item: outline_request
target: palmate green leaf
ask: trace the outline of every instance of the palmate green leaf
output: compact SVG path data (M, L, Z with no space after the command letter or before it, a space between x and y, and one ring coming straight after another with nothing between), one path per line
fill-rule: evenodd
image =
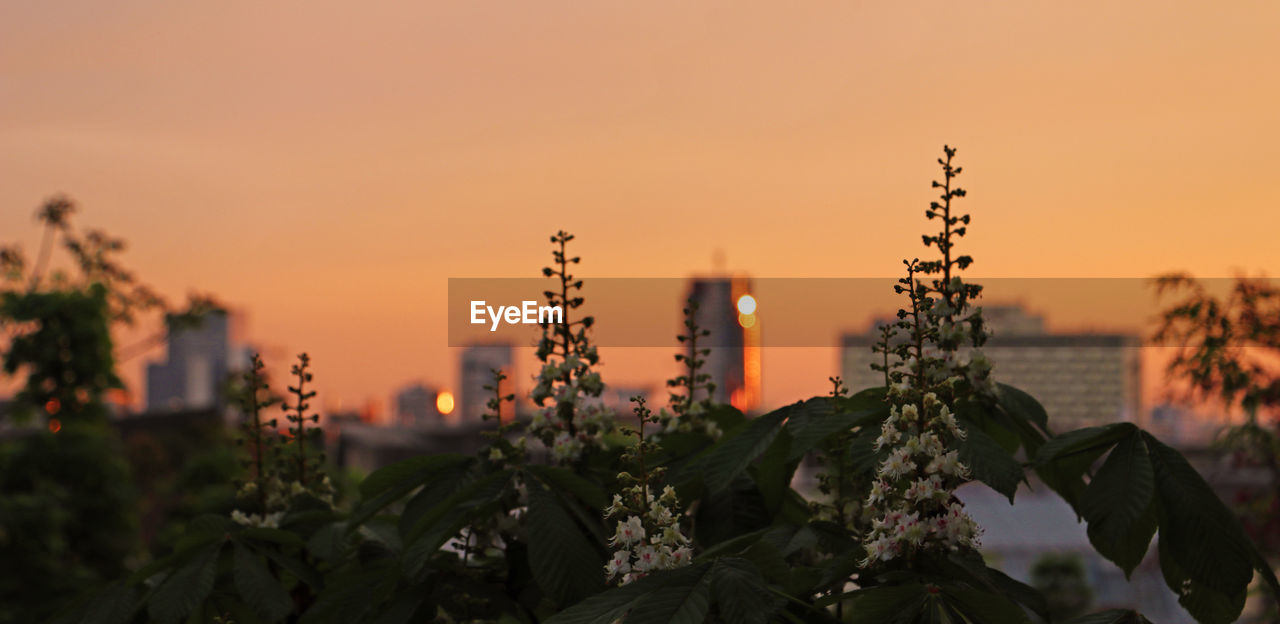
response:
M985 561L980 554L971 551L949 555L946 562L959 566L947 575L954 579L961 580L995 594L1004 596L1037 614L1046 621L1050 620L1046 599L1037 589L1010 577L1001 571L987 566Z
M270 542L284 546L301 547L305 545L304 541L297 533L276 528L258 527L246 527L237 534L238 537L247 540L261 542Z
M777 584L786 584L795 570L789 565L783 552L785 535L779 535L777 531L771 529L763 534L761 539L752 544L741 552L739 557L753 565L765 576L768 581Z
M744 559L727 557L709 561L699 562L687 567L653 573L632 583L597 594L550 618L547 624L612 624L620 620L625 624L702 624L714 604L724 622L755 624L766 622L778 609L780 602L762 579L756 566Z
M715 568L714 564L709 566L692 566L678 571L692 570L687 576L682 575L679 580L670 582L660 590L652 593L634 607L623 620L623 624L702 624L710 610L711 602L711 571Z
M358 621L387 599L395 588L399 577L396 573L394 560L380 559L362 567L354 567L342 570L332 575L316 603L309 608L300 620L301 624L344 624Z
M706 488L712 492L723 490L745 471L750 463L763 454L778 434L781 425L795 405L791 405L758 417L750 421L735 434L722 439L689 467L702 473Z
M284 618L293 609L293 602L289 594L277 579L272 575L263 559L244 546L236 544L234 548L234 583L241 597L264 621L275 622Z
M1036 400L1020 390L1006 384L998 384L996 405L989 405L984 401L974 400L966 401L953 406L956 414L975 423L1010 452L1015 452L1020 447L1025 449L1027 457L1033 457L1048 438L1047 417L1043 408Z
M875 474L879 465L887 455L887 451L876 451L874 444L880 433L877 428L867 427L855 434L848 447L848 456L852 469L858 473Z
M901 585L886 585L857 590L845 595L854 598L846 613L851 616L848 621L852 624L895 624L916 622L925 605L929 591L924 584L913 583Z
M717 403L719 404L712 404L705 414L706 418L716 423L719 428L725 432L731 432L746 422L746 418L742 411L728 404Z
M1086 615L1069 620L1063 624L1152 624L1149 620L1136 611L1120 609L1112 609Z
M503 492L510 481L512 473L504 471L491 473L477 480L442 502L416 525L403 534L405 546L401 559L404 572L409 577L417 577L430 557L448 540L459 533L474 518L488 512L498 503Z
M435 454L418 456L394 463L373 472L360 483L359 489L362 498L368 499L394 488L407 486L411 488L422 485L422 478L431 474L447 466L471 462L472 458L464 455L450 454Z
M601 549L583 533L556 495L536 479L528 482L529 504L527 521L529 540L529 560L535 578L542 589L561 606L571 605L603 589L605 556Z
M1158 543L1159 560L1161 571L1168 586L1179 595L1179 602L1200 624L1213 624L1234 622L1242 611L1247 598L1247 588L1242 587L1235 590L1208 585L1194 580L1178 562L1178 557L1173 551L1177 546L1171 544L1162 538Z
M427 599L420 607L417 617L411 621L415 624L422 622L441 622L435 617L438 609L447 614L464 615L464 620L478 624L495 622L533 624L529 612L535 605L527 604L523 606L512 599L521 597L509 595L509 585L490 581L480 577L452 575L441 579L446 582L433 585ZM539 592L532 592L530 598L537 600L543 597ZM412 587L405 589L410 592L415 591ZM538 603L543 607L550 606L545 603ZM513 622L512 616L519 616ZM508 577L508 582L514 580ZM546 615L544 608L542 615Z
M478 477L472 463L460 463L441 468L439 471L432 473L430 482L425 484L408 499L400 516L398 524L402 532L406 534L427 515L438 508L442 502L471 484Z
M122 582L116 582L97 594L83 609L83 619L75 620L68 618L58 619L54 622L77 621L81 624L125 624L133 620L141 605L141 596L136 588Z
M928 584L911 583L899 585L887 585L857 590L845 595L854 598L848 610L852 617L849 621L855 624L923 624L936 622L986 624L1031 624L1031 620L1024 610L1005 596L975 588L971 585L954 583Z
M201 609L187 617L187 624L205 624L212 621L214 617L223 617L225 621L235 624L279 624L279 622L270 622L262 619L234 592L219 591L215 589Z
M969 586L950 584L943 584L940 589L947 605L971 622L978 624L992 623L1007 624L1031 624L1031 620L1025 611L1011 600L999 594L976 590Z
M375 471L360 484L361 499L353 511L348 521L348 526L352 530L387 506L401 498L418 487L431 484L439 474L453 468L473 463L475 459L469 456L449 454L439 454L414 457L391 465Z
M307 544L308 551L322 561L332 562L340 558L346 547L348 536L346 522L335 522L324 525L313 533Z
M1118 565L1128 577L1137 566L1144 559L1157 526L1156 508L1154 502L1154 471L1141 432L1135 428L1118 442L1089 484L1081 497L1080 511L1086 521L1089 539L1098 552Z
M1242 611L1248 586L1256 570L1275 594L1280 597L1280 584L1254 545L1249 541L1237 519L1180 453L1128 422L1070 432L1046 443L1037 457L1037 465L1064 466L1064 462L1083 473L1094 460L1111 448L1111 453L1078 498L1077 509L1089 523L1089 536L1096 550L1129 573L1143 559L1153 530L1159 531L1160 566L1167 585L1179 596L1179 602L1202 624L1232 623Z
M696 512L695 527L695 537L700 544L710 547L727 540L768 527L773 519L763 496L753 481L744 475L735 481L731 487L712 493L703 498Z
M190 521L174 545L175 552L184 552L188 554L203 550L217 542L221 542L226 534L231 531L240 529L239 525L233 524L229 517L224 514L203 514Z
M260 551L284 570L288 572L302 582L314 589L319 591L323 586L323 577L316 569L296 558L272 548L265 548Z
M551 617L546 624L614 624L636 604L647 597L656 587L661 587L667 580L663 575L652 575L622 587L603 592Z
M415 614L425 602L426 598L419 589L415 588L409 591L401 590L391 597L386 606L376 617L372 619L373 624L411 624Z
M559 466L539 465L531 465L526 468L539 479L554 489L566 491L572 494L592 509L599 510L609 505L609 499L604 489L598 484L577 474L570 470Z
M356 542L362 550L380 546L390 554L398 555L403 549L403 544L401 540L401 534L395 518L389 517L382 517L365 523L359 530L359 538Z
M1275 576L1268 567L1255 563L1261 558L1233 514L1217 497L1209 486L1181 454L1144 432L1143 437L1149 451L1154 470L1156 494L1159 501L1160 528L1159 549L1162 569L1166 582L1179 596L1179 601L1200 623L1232 622L1238 617L1255 570L1261 573L1269 586L1276 588Z
M597 594L549 618L546 624L613 624L632 610L646 603L657 594L671 588L691 587L702 582L712 564L707 562L673 570L654 573L629 584Z
M778 606L758 570L754 565L742 559L725 557L714 561L711 572L711 590L716 607L725 621L737 624L765 624Z
M816 397L790 406L784 423L783 430L789 443L785 459L800 459L823 439L835 432L849 428L848 412L838 410L835 401L830 397Z
M1048 414L1042 405L1031 395L1013 386L1002 383L997 383L997 395L999 403L1007 413L1029 420L1046 433L1049 431L1048 420Z
M200 607L212 591L216 574L216 564L224 542L219 542L201 551L161 583L149 600L148 612L152 620L161 624L176 624Z
M1105 425L1085 428L1058 435L1046 442L1039 450L1036 456L1036 463L1046 463L1082 457L1091 457L1096 460L1104 452L1125 437L1133 434L1138 428L1130 422L1119 422Z
M819 397L794 405L788 413L785 429L790 435L791 443L787 460L797 460L815 448L833 434L859 426L878 426L888 416L889 406L883 400L883 393L864 392L849 398L834 399L830 397Z
M783 427L773 442L755 465L748 467L748 472L756 484L770 516L776 516L782 506L787 495L792 491L790 486L802 456L790 458L790 450L792 446L791 434Z
M970 469L974 478L982 482L1007 497L1012 505L1018 487L1024 478L1024 472L1022 466L1013 455L982 430L970 423L965 424L966 437L959 445L959 457Z
M1086 483L1082 477L1088 473L1094 462L1118 441L1133 433L1137 429L1132 423L1114 423L1107 425L1077 430L1053 437L1041 446L1035 456L1034 466L1037 474L1048 486L1070 504L1077 514L1081 515L1080 501L1086 488Z

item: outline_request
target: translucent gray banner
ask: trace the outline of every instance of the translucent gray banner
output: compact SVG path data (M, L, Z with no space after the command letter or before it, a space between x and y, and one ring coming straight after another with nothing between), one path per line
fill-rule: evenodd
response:
M567 311L571 321L590 314L595 320L590 332L596 345L611 347L674 347L682 325L682 309L691 295L700 301L699 323L712 332L701 344L708 346L811 347L851 346L869 341L876 322L892 318L907 300L894 292L895 278L753 278L728 276L685 278L584 278L583 289L573 293L586 299L581 309ZM1065 340L1131 345L1149 344L1161 311L1184 299L1190 290L1172 291L1158 297L1151 278L968 278L984 287L980 303L996 339L1001 345L1034 347ZM544 278L450 278L448 282L448 342L453 347L492 342L534 346L542 332L537 320L554 319L544 292L559 284ZM1236 281L1230 278L1197 279L1192 286L1217 297L1227 296Z

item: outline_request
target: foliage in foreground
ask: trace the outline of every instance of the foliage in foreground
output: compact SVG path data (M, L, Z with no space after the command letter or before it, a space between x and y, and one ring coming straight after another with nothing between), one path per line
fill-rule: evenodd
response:
M118 357L110 335L113 325L130 323L147 311L164 310L176 318L191 319L208 301L196 298L184 312L172 308L115 261L124 243L98 230L78 231L70 221L76 207L66 198L56 197L43 204L36 217L44 226L42 245L32 264L17 246L0 247L0 368L21 382L6 410L9 429L0 441L0 601L0 622L27 622L46 617L57 605L87 586L97 586L126 572L126 560L139 554L137 493L116 434L108 425L108 394L122 386L115 372ZM60 247L71 270L54 270L54 250Z
M623 420L585 400L601 391L589 316L548 325L538 354L544 363L533 398L542 408L528 426L496 424L489 446L475 457L452 454L417 457L380 469L360 484L359 498L348 510L333 507L323 475L307 449L306 366L301 361L289 417L297 432L282 438L261 418L258 379L247 384L245 449L252 468L236 515L205 517L194 523L172 554L145 566L66 613L65 621L379 622L466 621L585 623L945 622L1016 623L1051 617L1044 595L984 564L979 531L952 492L972 480L1015 500L1019 485L1034 478L1065 499L1086 523L1093 548L1130 575L1157 536L1160 571L1187 611L1201 623L1234 622L1256 572L1276 594L1280 585L1233 515L1180 453L1129 422L1055 434L1043 408L1028 394L999 382L980 352L986 334L976 301L982 289L959 278L973 259L952 253L971 221L951 206L965 192L954 186L953 149L946 148L941 196L925 213L941 227L924 240L941 258L909 261L898 290L907 302L880 344L885 386L846 393L838 381L829 396L814 397L750 419L731 407L696 400L694 393L711 382L697 371L698 349L690 348L687 373L673 382L672 413L654 416L641 404L634 438ZM553 237L555 266L544 273L559 283L548 297L573 309L581 305L566 246L572 237L562 231ZM811 455L822 461L821 496L810 500L790 486L800 462ZM1081 624L1139 623L1147 620L1129 611L1103 611L1071 620ZM490 407L496 418L505 400L498 374ZM657 439L643 435L645 424L664 425ZM626 545L625 563L610 546Z

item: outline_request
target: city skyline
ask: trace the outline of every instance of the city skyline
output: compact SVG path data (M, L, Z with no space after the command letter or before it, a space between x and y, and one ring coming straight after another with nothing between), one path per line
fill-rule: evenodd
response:
M984 303L994 336L983 351L995 361L997 378L1021 388L1031 388L1056 413L1067 423L1078 417L1065 413L1082 408L1056 405L1053 397L1074 396L1076 391L1055 390L1060 384L1051 378L1068 370L1083 377L1070 379L1063 388L1084 383L1097 366L1111 366L1111 355L1089 364L1085 353L1067 356L1056 363L1047 360L1037 364L1024 358L1024 351L1066 346L1087 351L1089 347L1123 347L1124 368L1132 367L1124 384L1132 394L1127 412L1097 416L1145 422L1151 410L1168 408L1170 399L1163 369L1167 348L1144 345L1142 332L1127 327L1151 311L1131 310L1127 316L1112 318L1115 311L1126 306L1124 298L1095 308L1090 319L1106 318L1119 324L1064 325L1060 319L1044 316L1044 306L1028 306L1022 297L1003 304ZM459 374L451 381L418 377L397 386L387 398L370 394L363 402L347 404L331 400L320 402L327 414L357 412L379 424L406 424L433 421L456 424L478 421L492 392L481 388L491 382L489 371L496 366L509 375L502 392L516 392L516 406L529 410L529 380L539 366L531 347L522 347L508 335L498 334L497 340L456 342L459 337L451 338ZM852 283L846 298L858 299L885 280L761 280L756 288L748 276L730 278L695 277L677 281L684 296L700 300L699 320L703 328L729 329L729 337L704 338L701 347L714 346L716 352L735 353L727 364L711 362L704 370L718 386L716 401L739 405L740 397L734 397L743 371L741 357L741 298L751 297L753 327L759 329L754 320L760 297L776 323L787 316L775 300L761 294L785 292L792 297L789 322L808 321L805 304L815 298L799 294L829 284ZM868 366L876 358L869 347L876 339L876 328L892 315L886 305L897 296L887 296L856 309L871 319L865 326L832 334L836 347L758 347L760 353L810 353L831 350L836 359L828 375L841 375L852 392L875 385L880 375ZM1133 289L1125 279L1117 285L1114 280L992 280L985 286L1007 296L1011 290L1029 294L1037 284L1040 291L1055 291L1060 298L1103 299L1106 293ZM220 314L210 327L196 326L174 335L178 344L167 347L171 353L177 348L183 360L196 355L187 345L193 337L223 335L215 344L235 358L253 349L242 342L226 342L227 314ZM611 393L618 396L608 405L626 411L629 397L640 392L660 406L666 402L663 380L653 374L643 379L605 380ZM648 346L619 346L608 341L628 338L628 332L614 333L602 341L596 337L602 353L661 353L668 356L687 351L673 340L673 348ZM409 400L432 414L405 419L404 395L415 393L430 393ZM148 411L172 409L175 405L155 402L156 390L149 381L138 393L151 397L145 407ZM801 345L813 333L811 328L775 327L776 333L787 333ZM1230 417L1214 405L1194 403L1189 406L1201 417ZM767 403L745 405L750 412L772 409L797 399L783 395ZM169 356L167 365L163 359L147 363L148 377L154 376L157 368L174 368L174 355ZM221 385L209 370L197 375L209 389ZM186 388L160 388L160 393L189 393L192 380L186 381ZM1224 285L1215 279L1200 282L1212 291ZM437 393L448 401L447 409L437 410ZM651 294L664 288L638 288L638 294ZM824 363L808 361L806 370L823 368ZM670 364L672 375L683 373L682 365ZM615 300L621 289L615 284L610 289ZM615 312L621 301L606 302ZM714 320L707 316L714 309L721 311ZM640 334L652 335L653 331L643 330ZM720 318L730 311L733 318ZM205 389L203 396L217 391ZM678 321L678 314L667 321ZM1006 360L1014 356L1017 364ZM828 297L827 303L840 300Z
M294 352L312 353L322 401L383 402L409 378L454 386L457 352L446 347L444 291L448 277L532 277L550 260L545 237L561 227L575 232L583 277L683 277L722 265L758 277L896 276L899 258L921 254L918 234L940 143L958 145L976 228L965 244L976 277L1146 277L1176 269L1207 276L1280 271L1271 233L1280 230L1275 184L1279 83L1258 78L1280 71L1279 6L1267 5L992 6L977 12L944 3L771 9L765 3L444 6L414 3L355 14L335 4L212 7L200 12L153 1L68 8L10 2L0 9L0 101L1 233L33 250L40 236L30 217L44 198L63 191L80 203L79 226L104 228L130 242L125 264L170 297L203 290L246 312L249 332L282 375ZM765 353L765 402L774 405L822 391L838 360L835 349ZM605 351L605 379L630 384L668 376L671 349ZM137 396L141 363L155 352L124 363Z

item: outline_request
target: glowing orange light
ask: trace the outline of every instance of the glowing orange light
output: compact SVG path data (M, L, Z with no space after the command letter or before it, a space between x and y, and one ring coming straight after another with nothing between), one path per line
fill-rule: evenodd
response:
M741 315L753 316L757 308L757 303L753 296L749 294L745 294L737 299L737 308Z
M50 418L47 424L48 430L52 433L57 433L61 430L62 426L59 419L55 418Z
M50 415L56 415L60 410L60 402L57 398L52 398L46 403L45 408L46 412Z
M107 400L112 403L119 406L126 406L130 404L132 400L130 393L126 390L122 389L113 389L108 391Z
M436 404L437 410L443 415L448 415L454 410L455 404L454 398L451 392L447 391L443 391L438 394Z

